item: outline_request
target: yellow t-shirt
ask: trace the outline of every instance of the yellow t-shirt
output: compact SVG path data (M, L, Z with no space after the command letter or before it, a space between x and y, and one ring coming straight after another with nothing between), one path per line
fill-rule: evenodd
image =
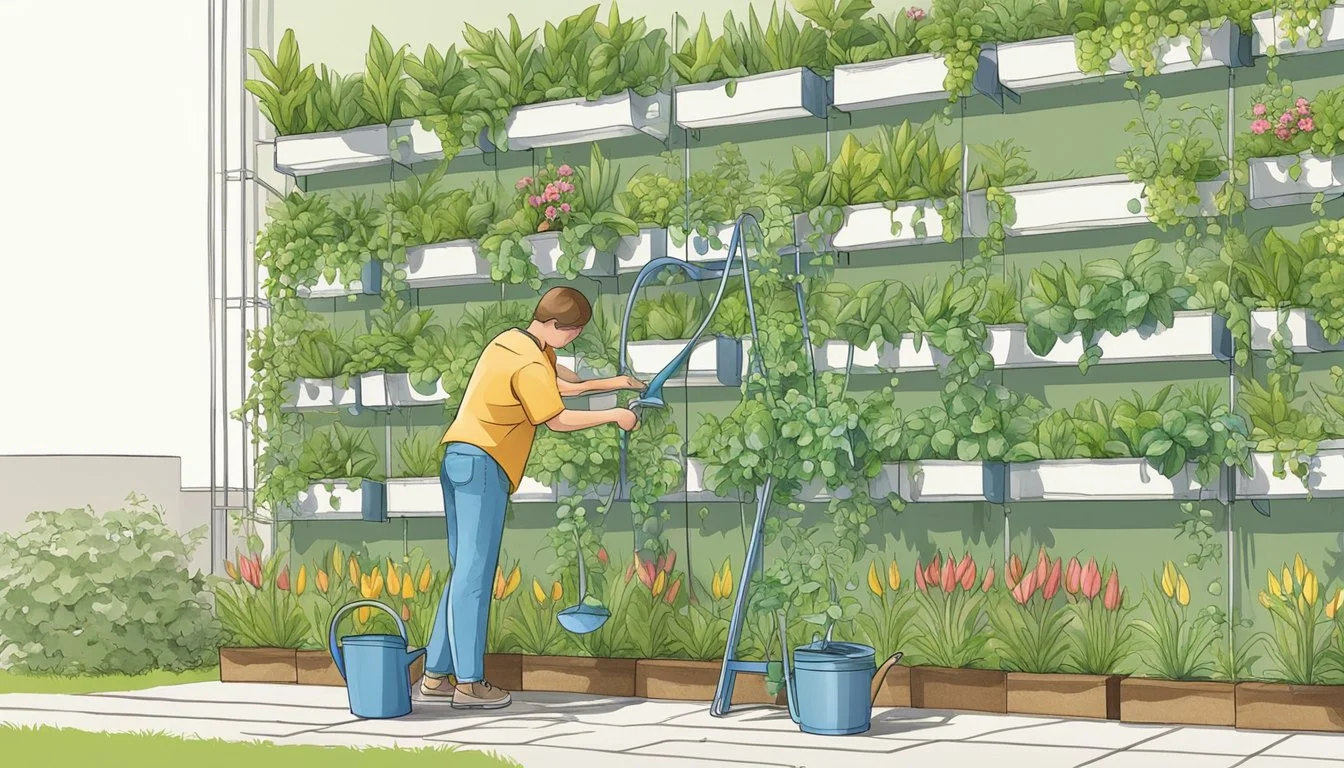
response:
M510 493L515 492L520 484L538 426L558 415L565 407L558 389L555 351L548 346L544 351L530 335L519 329L509 329L487 344L471 376L456 416L443 438L442 443L459 442L477 446L496 460L510 479Z

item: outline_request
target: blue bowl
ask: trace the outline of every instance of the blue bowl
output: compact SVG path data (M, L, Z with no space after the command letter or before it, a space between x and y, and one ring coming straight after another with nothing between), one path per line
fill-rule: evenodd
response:
M563 610L558 614L559 622L566 630L576 634L586 634L595 631L604 625L611 615L605 607L588 605L583 603Z

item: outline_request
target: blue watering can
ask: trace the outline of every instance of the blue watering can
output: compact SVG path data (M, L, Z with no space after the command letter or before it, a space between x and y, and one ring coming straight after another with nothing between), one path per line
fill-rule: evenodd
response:
M378 601L362 600L343 605L334 615L329 630L329 649L338 671L346 682L351 713L363 719L387 719L405 716L412 711L409 675L409 666L427 651L423 648L408 652L409 641L404 623L392 608ZM338 645L336 634L340 620L350 611L362 607L379 608L392 616L399 630L399 635L367 634L342 637Z
M831 641L829 627L825 637L794 650L792 668L790 663L783 617L779 617L784 673L790 717L806 733L822 735L850 735L867 732L871 726L871 708L888 673L904 655L898 652L885 661L879 670L875 665L875 649L863 644Z

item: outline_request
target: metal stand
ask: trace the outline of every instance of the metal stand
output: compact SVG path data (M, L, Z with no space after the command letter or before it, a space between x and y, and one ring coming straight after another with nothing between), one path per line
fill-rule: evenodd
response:
M757 509L751 537L738 585L728 633L724 658L713 702L710 711L711 715L721 717L727 714L730 708L737 673L743 672L764 675L767 670L767 662L751 662L739 660L734 656L740 639L748 600L748 594L752 573L760 562L762 555L765 521L775 478L767 476L765 483L758 488Z

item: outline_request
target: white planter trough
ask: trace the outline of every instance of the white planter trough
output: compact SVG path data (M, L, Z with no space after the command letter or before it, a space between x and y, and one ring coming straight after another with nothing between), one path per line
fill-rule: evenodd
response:
M1189 463L1175 478L1168 478L1141 458L1120 458L1116 459L1085 459L1049 460L1009 465L1009 500L1015 502L1073 500L1167 500L1216 499L1219 489L1201 486L1195 476L1195 465Z
M321 480L312 484L300 494L293 507L289 510L291 519L362 520L370 522L381 522L386 520L386 493L384 483L365 479L360 481L358 490L351 489L349 481Z
M1149 221L1143 183L1130 181L1124 173L1101 176L1010 186L1004 190L1015 199L1016 221L1004 230L1011 236L1037 235L1145 224ZM969 192L965 220L966 234L975 237L987 237L991 220L985 190ZM1191 216L1217 216L1214 197L1225 181L1218 179L1197 183L1201 201Z
M837 110L849 112L946 99L948 94L943 87L947 72L945 59L930 53L871 62L836 66L833 77L834 105Z
M830 100L829 81L809 69L801 67L736 79L736 90L733 96L727 95L727 79L701 84L678 86L675 90L675 120L682 128L697 129L729 125L739 125L806 117L824 118Z
M689 233L685 242L679 246L675 244L670 233L667 237L666 254L692 262L709 261L721 261L728 258L732 239L736 231L736 222L726 222L713 227L713 234L720 242L720 247L715 247L709 237L705 237L695 233Z
M570 354L565 355L557 355L556 362L557 366L562 366L572 372L577 372L580 368L576 355Z
M391 479L386 482L387 506L387 517L439 517L445 515L444 500L440 478L436 477L414 478Z
M418 118L395 121L389 127L392 158L398 163L408 167L420 163L441 161L443 157L442 142L432 130L425 128ZM495 151L483 130L476 145L465 147L457 153L457 157L479 155L486 151Z
M688 386L739 386L742 366L742 343L738 339L720 336L698 341L683 365L670 380L669 384L683 383ZM664 368L685 348L688 340L654 340L632 342L626 347L634 376L646 381Z
M518 490L511 495L510 500L516 503L557 503L559 499L559 492L555 486L546 484L536 479L524 476L521 481Z
M914 336L906 334L899 345L890 345L884 342L878 342L866 348L854 348L851 372L855 374L871 374L900 371L911 372L935 370L945 364L949 358L926 341L916 350ZM819 371L844 372L849 362L851 345L842 341L829 341L813 350L815 365Z
M1250 456L1252 471L1250 475L1238 469L1236 481L1236 497L1248 499L1321 497L1330 498L1344 497L1344 439L1319 442L1317 454L1309 460L1309 473L1305 483L1288 472L1284 478L1273 477L1274 453L1254 453Z
M275 167L278 172L295 177L367 168L389 163L391 159L388 128L384 125L373 125L348 130L277 137L275 141Z
M876 203L843 207L843 225L834 235L823 239L824 246L845 253L892 247L940 242L943 238L942 203L928 200L899 203L894 211L888 209L884 203ZM810 247L809 238L813 230L806 213L794 217L795 239L800 247Z
M1276 15L1273 10L1255 14L1252 19L1255 32L1254 51L1257 56L1267 55L1269 46L1274 45L1277 55L1327 52L1344 49L1344 3L1336 2L1325 9L1318 24L1312 25L1319 28L1322 37L1321 44L1314 49L1309 46L1309 29L1298 30L1299 35L1296 43L1291 42L1283 27L1285 19L1283 15Z
M686 463L685 494L675 494L668 496L671 500L701 503L730 502L738 500L717 496L705 486L706 468L703 461L695 458L688 458Z
M412 288L427 288L488 282L490 278L490 264L479 254L477 241L472 240L457 240L447 242L415 246L407 249L407 285Z
M312 286L301 286L295 291L300 298L310 299L333 298L354 295L379 295L382 282L382 263L375 259L370 259L361 266L360 277L351 281L349 287L340 282L341 277L338 273L335 281L329 280L321 274Z
M617 269L622 272L637 271L645 266L653 260L666 257L669 239L666 230L661 228L643 228L637 236L621 238L617 246L616 253Z
M1005 503L1007 487L1007 464L995 462L965 462L946 460L926 460L922 461L901 462L898 474L899 495L908 502L982 502Z
M540 233L525 237L531 249L534 263L543 277L554 277L562 275L557 265L562 255L559 233ZM592 247L585 250L581 273L602 276L611 276L616 274L616 253L600 253Z
M436 383L432 392L423 392L412 386L410 373L386 373L378 370L361 374L359 392L360 405L369 408L409 407L441 404L449 400L449 395L442 387L441 381Z
M1335 157L1322 157L1306 153L1298 155L1250 159L1249 164L1249 206L1260 209L1311 203L1317 194L1322 194L1327 201L1344 195L1344 162ZM1294 166L1299 170L1296 180L1292 175Z
M1332 343L1327 340L1319 324L1315 319L1312 311L1305 309L1288 309L1286 313L1285 321L1287 334L1284 340L1295 353L1327 352L1344 350L1344 341ZM1273 339L1278 332L1280 310L1255 310L1251 315L1251 333L1252 349L1259 351L1270 351L1274 348Z
M646 97L627 90L621 93L592 100L577 98L518 107L508 117L507 128L509 149L518 150L600 141L642 134L648 135L660 141L666 140L670 126L670 96L660 91Z
M811 481L801 489L796 497L796 501L806 503L821 503L828 502L833 499L846 500L852 498L853 494L851 490L844 487L838 488L833 491L827 489L825 480L821 477Z
M1232 341L1224 318L1211 311L1183 311L1175 313L1171 327L1154 326L1131 329L1118 335L1103 333L1098 342L1102 353L1100 364L1156 362L1228 361L1233 355ZM1025 368L1076 365L1084 351L1083 341L1076 332L1059 338L1049 352L1039 356L1028 347L1025 326L1021 325L990 326L988 348L997 368Z
M1134 71L1122 53L1117 53L1108 63L1108 70L1103 74L1084 72L1078 65L1075 36L1065 35L1000 45L998 51L1000 81L1005 88L1020 93L1072 83L1096 80L1108 75L1127 74ZM1200 33L1202 45L1200 62L1194 63L1189 38L1182 36L1161 41L1157 57L1161 73L1165 74L1217 67L1236 67L1249 65L1251 44L1234 23L1229 20L1215 29L1205 29Z
M351 378L347 386L341 387L335 379L298 379L288 384L287 410L334 408L341 407L357 408L359 404L359 378Z

